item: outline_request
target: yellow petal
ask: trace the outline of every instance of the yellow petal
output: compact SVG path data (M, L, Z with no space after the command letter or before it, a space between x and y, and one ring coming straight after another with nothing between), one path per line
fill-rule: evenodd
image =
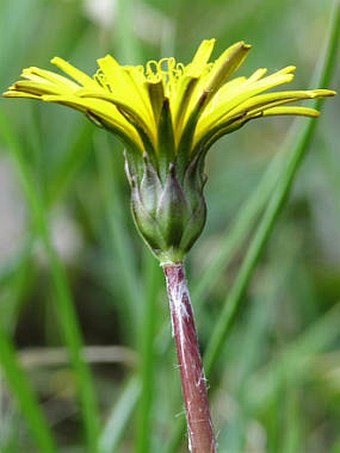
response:
M227 85L225 90L222 88L214 100L214 108L204 111L199 121L195 135L198 140L207 133L207 131L216 125L217 123L226 121L229 114L233 115L234 110L243 103L254 96L272 87L291 81L293 76L292 74L280 74L273 76L269 76L259 81L249 85L246 81L238 86L232 87L230 89Z
M142 66L124 66L123 68L138 94L146 112L148 112L149 117L152 119L152 107L150 104L150 99L148 90L146 84L146 79L144 75L143 68Z
M147 107L143 101L143 97L139 91L144 87L137 86L132 80L130 76L118 62L111 56L109 55L97 60L99 66L109 85L111 92L120 97L125 99L127 104L130 104L130 108L136 111L140 116L148 118L151 122L153 119L153 114L152 109Z
M63 72L67 74L77 82L81 84L83 86L97 86L97 84L92 78L82 71L76 68L72 65L61 58L59 57L54 57L50 62L60 68Z
M321 113L315 109L306 107L298 106L287 106L285 107L277 107L265 110L263 113L263 116L285 115L296 115L314 117L318 117Z
M247 79L249 84L257 81L263 77L266 73L267 72L267 68L259 68Z
M71 80L59 74L55 73L51 71L43 70L39 68L35 67L31 67L23 70L22 76L28 79L33 80L46 80L55 84L60 84L68 87L71 89L78 89L79 85Z
M220 87L222 86L234 71L238 68L245 58L248 51L250 50L251 46L241 41L229 47L215 62L212 66L210 71L200 77L191 96L190 103L189 101L184 121L184 123L191 121L192 115L194 115L198 121L200 116L211 99L213 99L219 92Z
M205 66L208 62L214 47L216 39L211 39L209 40L203 40L197 50L191 63L186 66L186 73L188 77L196 78L200 76Z
M162 108L165 96L164 91L163 83L160 79L158 82L145 82L148 91L150 104L151 103L155 121L158 123L159 118Z
M242 112L256 113L263 110L282 104L307 99L315 99L313 98L328 96L329 90L316 89L314 90L301 90L277 92L268 93L252 97L252 98L240 104L239 104L237 108L230 111L230 115L238 115L236 114Z
M3 96L9 98L24 98L39 99L42 97L40 96L29 93L24 92L20 91L10 90L3 93Z
M251 48L251 46L246 44L242 41L231 46L225 51L222 54L215 62L211 72L206 83L206 91L216 92L220 87L241 64L244 60L248 52Z
M79 89L76 93L77 97L84 99L96 100L95 99L106 101L105 105L106 105L108 109L111 105L114 105L123 112L125 112L129 117L133 118L133 122L139 124L144 130L153 144L154 145L156 144L157 132L153 124L150 125L146 120L145 116L142 115L142 112L137 111L134 106L128 103L125 98L118 93L118 95L109 93L99 89L93 90L89 90L85 89ZM103 108L105 107L103 104Z
M45 95L41 99L48 102L56 102L71 106L76 109L86 113L88 111L93 113L106 122L112 125L112 127L118 129L123 134L127 136L138 145L139 149L143 149L143 145L139 136L133 126L130 125L123 115L121 115L114 105L102 100L96 98L96 99L83 98L76 96L57 96Z
M24 80L20 80L14 84L11 88L12 89L17 91L21 91L33 94L38 96L45 94L65 94L69 93L69 90L60 85L56 85L51 83L47 81L39 82L41 81Z

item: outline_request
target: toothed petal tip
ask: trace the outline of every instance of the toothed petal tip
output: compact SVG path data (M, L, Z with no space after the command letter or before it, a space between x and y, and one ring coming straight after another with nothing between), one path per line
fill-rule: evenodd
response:
M58 63L65 61L61 58L57 56L54 57L49 61L53 64L58 65Z

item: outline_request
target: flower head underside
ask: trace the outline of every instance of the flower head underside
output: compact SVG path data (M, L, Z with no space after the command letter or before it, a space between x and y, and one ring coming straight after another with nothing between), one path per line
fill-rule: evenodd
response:
M8 97L25 97L60 103L81 111L97 124L105 127L120 136L129 149L155 156L156 160L165 158L170 162L184 154L186 159L191 158L200 150L209 148L218 138L240 127L249 120L263 116L282 115L295 115L318 116L318 112L313 108L285 105L300 100L333 95L333 91L324 89L280 91L266 92L279 85L292 81L295 67L289 66L268 76L265 68L257 69L250 77L229 78L241 64L251 47L243 42L238 42L227 49L213 63L209 61L216 40L203 40L190 64L177 63L174 58L164 58L158 61L150 61L144 66L121 66L110 54L98 60L98 70L92 78L57 56L50 61L69 77L35 67L24 69L22 74L23 80L16 82L4 95Z
M190 63L186 65L179 63L172 57L149 62L144 66L132 66L120 65L110 54L97 60L98 69L93 78L57 56L51 60L65 75L34 67L23 69L22 80L15 82L3 95L7 97L24 97L62 104L83 112L97 125L110 130L124 142L126 150L127 173L132 190L131 206L137 228L154 253L162 260L181 260L204 228L206 211L203 190L206 179L204 173L204 159L207 151L217 139L239 128L251 119L267 116L282 115L301 115L315 117L319 115L318 111L310 107L290 105L297 101L335 95L334 91L323 89L275 91L275 87L292 81L295 66L288 66L269 75L266 68L258 69L248 77L242 76L230 78L245 59L251 47L243 42L239 42L229 47L214 61L210 61L215 39L202 41Z

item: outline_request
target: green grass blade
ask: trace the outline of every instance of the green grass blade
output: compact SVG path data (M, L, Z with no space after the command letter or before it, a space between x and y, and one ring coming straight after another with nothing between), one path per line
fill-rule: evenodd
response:
M267 202L274 188L279 177L278 172L282 166L285 157L282 153L278 153L273 159L255 190L238 213L236 218L231 226L228 226L228 234L225 240L211 260L207 265L202 274L195 279L192 292L192 298L195 302L195 306L202 304L204 296L214 285L229 264L235 252L244 241L249 234L257 217Z
M162 280L160 270L158 263L150 253L149 250L145 249L144 275L145 287L145 294L143 302L143 312L142 319L139 320L139 342L141 346L141 358L140 379L134 376L128 384L124 392L119 400L115 405L103 430L100 437L100 451L104 453L114 451L118 448L119 442L126 428L139 400L137 427L136 451L143 452L150 451L151 431L152 398L155 387L154 383L155 371L155 335L157 316L156 303L158 294Z
M294 341L289 345L279 357L275 358L271 364L263 370L255 375L252 380L248 383L249 388L244 391L250 391L252 404L256 406L265 406L269 401L273 399L274 395L280 392L280 388L288 382L301 382L303 374L308 373L313 364L314 357L331 345L339 338L340 304L337 304L329 310L319 319L309 327ZM256 392L250 390L256 388Z
M41 409L27 378L23 372L17 361L15 351L13 346L5 334L2 325L0 325L0 354L1 370L6 380L8 385L17 401L40 451L48 453L56 451L54 440L46 419Z
M124 391L121 395L119 401L115 405L111 413L108 418L108 420L101 433L99 444L100 448L99 449L100 453L110 453L118 451L119 442L137 403L141 390L139 379L132 377L128 383Z
M76 133L72 143L66 153L66 157L52 176L48 189L48 205L52 205L59 199L63 192L67 187L67 183L72 180L72 178L80 166L87 157L88 153L84 152L89 148L88 143L91 139L92 133L93 131L91 125L85 123Z
M82 343L81 334L64 270L54 249L50 237L44 205L35 186L34 182L24 158L21 146L14 133L5 115L0 110L0 133L9 150L12 154L13 160L18 172L19 179L29 207L34 223L44 247L50 268L51 276L55 293L56 309L64 339L69 351L71 362L77 376L81 410L85 427L88 446L91 452L95 452L97 447L98 419L96 401L91 379L90 371L87 365L83 360L81 354Z
M223 346L224 342L242 299L243 294L264 248L272 232L277 219L288 196L297 172L305 155L312 136L316 128L317 122L312 119L307 119L300 131L293 149L290 155L288 164L272 197L265 211L258 227L251 242L238 274L227 298L225 301L223 310L208 345L204 359L206 372L208 375L211 371ZM322 57L321 72L317 85L320 86L328 86L334 65L339 35L339 21L340 11L339 3L337 2L336 11L331 16L332 23L329 28L330 32L327 38L326 54ZM318 99L315 103L315 108L320 108L322 100Z
M135 13L135 5L133 1L117 0L117 10L116 8L117 20L115 30L115 35L119 42L119 46L117 50L119 59L122 63L129 64L133 61L136 61L140 56L140 52L134 27Z
M106 221L109 228L109 236L110 254L112 262L119 263L118 271L121 282L122 296L123 301L119 303L125 304L126 319L121 320L125 323L130 322L126 327L130 329L129 336L132 343L136 335L137 327L136 322L141 309L140 304L141 295L139 287L139 279L137 269L136 260L131 246L131 242L126 232L126 225L121 221L125 218L121 213L121 197L119 197L119 187L116 176L113 171L112 158L113 151L110 147L107 136L100 131L94 137L94 145L98 166L100 189L103 202L104 213L106 217Z
M145 453L151 451L151 446L153 426L151 417L153 396L156 388L155 381L155 339L157 320L157 297L159 292L161 279L160 278L160 269L158 261L150 254L149 250L145 249L144 280L146 285L143 317L139 326L141 349L141 361L140 370L142 389L139 405L136 450L139 453Z

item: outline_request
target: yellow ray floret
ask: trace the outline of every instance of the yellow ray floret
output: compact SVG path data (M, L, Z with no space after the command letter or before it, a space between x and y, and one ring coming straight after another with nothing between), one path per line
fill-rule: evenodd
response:
M157 156L166 149L168 143L161 143L165 136L171 139L172 152L174 156L182 152L189 156L199 147L209 147L215 137L219 137L245 124L249 119L277 115L301 115L313 117L318 116L318 112L312 108L285 105L297 101L335 95L334 91L324 89L279 91L267 91L277 86L291 82L293 78L294 66L290 66L266 76L267 68L260 68L247 78L243 76L231 79L232 74L236 71L246 57L251 47L243 42L239 42L226 49L215 61L209 61L215 44L215 39L202 41L191 62L186 65L179 63L173 58L164 58L158 61L150 61L144 66L121 66L110 54L98 60L98 70L93 78L57 56L51 60L65 75L33 67L22 70L22 80L15 83L3 94L7 97L24 97L63 104L83 112L93 121L119 135L126 145L142 153L146 151Z

